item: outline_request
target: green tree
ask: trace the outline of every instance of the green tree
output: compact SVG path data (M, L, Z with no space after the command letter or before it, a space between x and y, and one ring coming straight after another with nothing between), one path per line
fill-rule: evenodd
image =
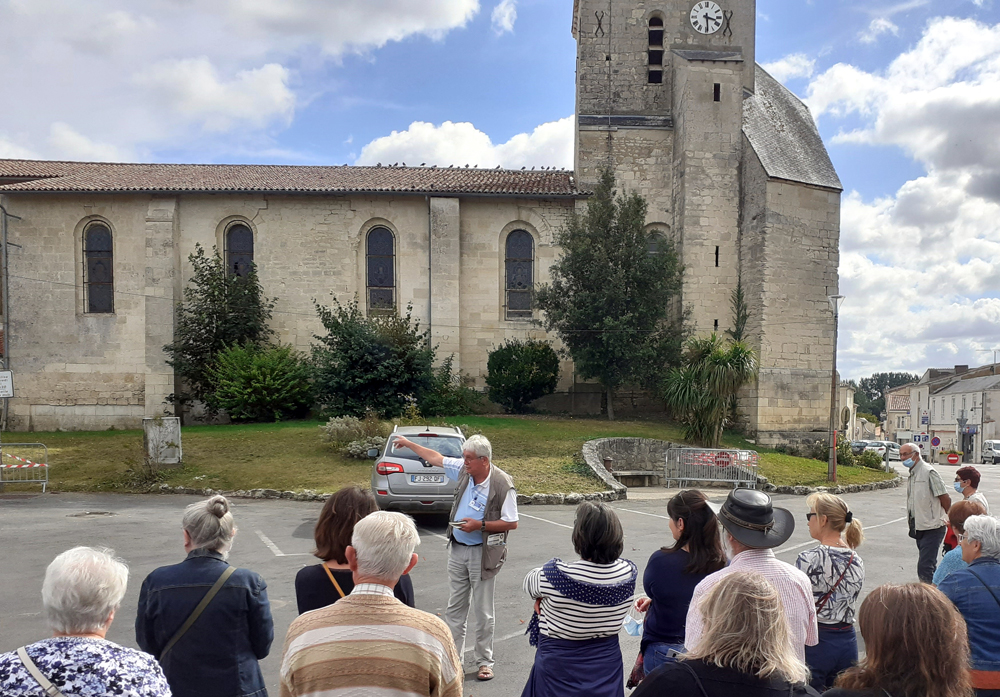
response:
M745 339L746 327L750 317L749 309L742 286L742 281L738 280L737 287L731 292L731 305L733 316L733 327L725 331L732 341L742 341Z
M210 370L211 382L216 385L215 392L206 399L211 408L224 409L234 422L249 421L278 421L289 416L300 416L307 412L312 402L309 370L302 356L290 346L263 346L250 342L225 348L218 353Z
M557 332L580 377L598 380L606 393L609 419L614 419L614 392L627 382L653 388L669 367L678 363L684 339L683 316L678 303L683 268L671 243L645 228L647 204L638 193L615 195L613 171L604 168L584 215L575 215L555 239L563 251L550 270L552 281L538 290L537 305L544 313L545 329Z
M727 418L729 401L743 386L751 382L757 374L757 357L753 350L741 342L725 342L714 333L710 337L688 341L684 354L684 364L670 371L664 383L663 397L672 412L686 427L685 438L701 445L714 448L718 447Z
M537 340L522 340L512 339L490 352L488 358L488 374L486 378L491 400L503 406L507 412L522 413L526 411L530 402L544 395L553 393L559 379L559 360L556 352L549 343Z
M879 416L885 409L885 392L892 388L915 382L919 379L919 375L903 372L881 372L862 379L858 382L859 394L855 395L859 409Z
M419 322L412 319L412 305L402 317L395 311L365 316L355 299L345 307L335 300L332 309L316 304L317 311L326 331L325 335L314 335L319 342L312 347L314 387L318 403L326 411L334 415L363 416L368 408L390 419L402 413L409 395L419 400L432 388L434 376L432 368L435 353L427 331L420 331Z
M274 336L269 324L275 299L265 298L253 264L245 277L229 274L216 247L210 257L200 244L196 244L195 252L187 257L195 272L183 292L184 300L178 307L174 342L163 347L170 364L182 382L180 392L168 398L183 402L194 399L204 401L216 390L211 371L218 352L227 347L247 343L265 344Z

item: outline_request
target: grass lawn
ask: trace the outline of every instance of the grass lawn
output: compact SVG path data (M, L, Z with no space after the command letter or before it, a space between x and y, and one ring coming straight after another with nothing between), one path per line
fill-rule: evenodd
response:
M167 485L230 490L258 488L333 491L347 484L366 484L370 479L371 461L348 459L319 439L319 421L296 421L271 424L184 427L183 433L184 467L164 471ZM466 416L431 422L460 424L483 432L493 443L496 463L515 478L520 494L601 491L603 486L582 463L580 452L583 443L594 438L620 436L646 437L681 442L683 430L674 423L651 421L616 421L574 418ZM142 431L19 433L18 438L44 443L49 447L51 489L64 491L129 489L122 474L141 460ZM755 448L761 452L761 473L775 484L822 485L826 479L826 463L764 450L727 434L725 446ZM859 483L889 478L884 472L846 467L839 470L841 484ZM35 485L12 485L12 488L28 488Z

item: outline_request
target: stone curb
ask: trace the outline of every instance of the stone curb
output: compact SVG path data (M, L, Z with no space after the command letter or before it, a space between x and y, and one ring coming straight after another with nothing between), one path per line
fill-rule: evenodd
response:
M809 487L801 485L795 486L782 485L778 486L769 483L765 477L758 475L758 484L762 485L760 489L768 493L802 495L807 495L819 492L825 492L835 494L842 494L881 490L899 487L903 481L899 473L893 470L896 475L893 479L870 483L828 487L823 486Z

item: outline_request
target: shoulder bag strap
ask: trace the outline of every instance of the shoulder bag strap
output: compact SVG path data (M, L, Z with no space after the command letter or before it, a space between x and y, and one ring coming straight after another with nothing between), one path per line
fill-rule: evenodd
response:
M340 598L346 597L344 592L339 584L333 575L329 567L324 563L322 565L334 587L339 594Z
M214 584L188 617L180 628L170 640L160 654L159 661L169 652L178 641L190 628L216 595L229 578L236 571L236 566L229 566L220 576Z
M691 665L684 661L677 661L677 663L686 669L693 677L702 697L709 697L709 696L696 672Z
M65 697L61 691L52 684L41 672L28 655L23 645L16 652L25 667L32 676L50 697Z
M826 595L825 594L816 607L816 612L819 613L839 586L853 562L855 554L852 550L850 558L842 573L835 584Z
M966 567L970 572L974 576L982 583L993 597L996 602L1000 607L1000 599L993 590L971 567Z

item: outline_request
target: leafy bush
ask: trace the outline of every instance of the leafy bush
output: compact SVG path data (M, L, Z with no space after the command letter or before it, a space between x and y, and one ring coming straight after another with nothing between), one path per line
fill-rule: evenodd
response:
M856 464L862 467L880 470L884 468L884 463L882 458L877 452L871 451L865 451L856 457Z
M838 465L849 466L855 466L857 463L857 459L851 450L850 442L845 439L839 439L837 445L837 461Z
M217 388L211 371L219 351L248 342L265 344L274 333L268 326L275 299L265 298L254 267L244 276L229 275L217 248L210 257L200 245L196 245L196 251L188 257L194 272L188 286L183 291L184 301L177 307L177 319L173 342L163 347L169 357L167 362L184 382L185 394L171 395L168 399L208 401Z
M554 349L547 342L535 340L523 341L512 339L490 352L488 359L488 374L486 378L490 399L504 407L507 412L522 413L526 411L530 402L544 395L553 393L559 379L559 359Z
M206 400L211 408L225 410L233 421L278 421L283 417L303 415L312 404L312 393L307 366L301 355L288 346L262 346L249 342L220 350L208 372L209 378L216 387L214 393Z
M408 306L406 314L401 316L394 312L366 317L355 300L344 306L335 300L332 309L316 304L317 311L326 331L326 335L314 337L321 343L312 345L312 359L317 400L323 410L332 414L362 416L369 408L389 419L398 416L405 407L401 395L415 395L418 399L430 390L433 380L432 364L435 353L429 342L429 332L419 330L419 321L412 320L412 306Z
M345 416L341 417L331 417L326 423L319 426L321 433L321 439L326 442L335 443L346 443L361 437L361 420L353 416Z
M434 371L430 390L420 400L419 409L422 414L429 416L440 416L459 415L472 413L482 402L482 396L471 387L471 378L453 372L454 355L451 355Z
M345 456L357 459L368 459L368 450L373 449L381 450L385 443L385 437L368 437L352 441L345 446L342 452Z
M807 456L813 459L825 462L827 462L829 457L829 447L827 441L817 440L807 449Z

